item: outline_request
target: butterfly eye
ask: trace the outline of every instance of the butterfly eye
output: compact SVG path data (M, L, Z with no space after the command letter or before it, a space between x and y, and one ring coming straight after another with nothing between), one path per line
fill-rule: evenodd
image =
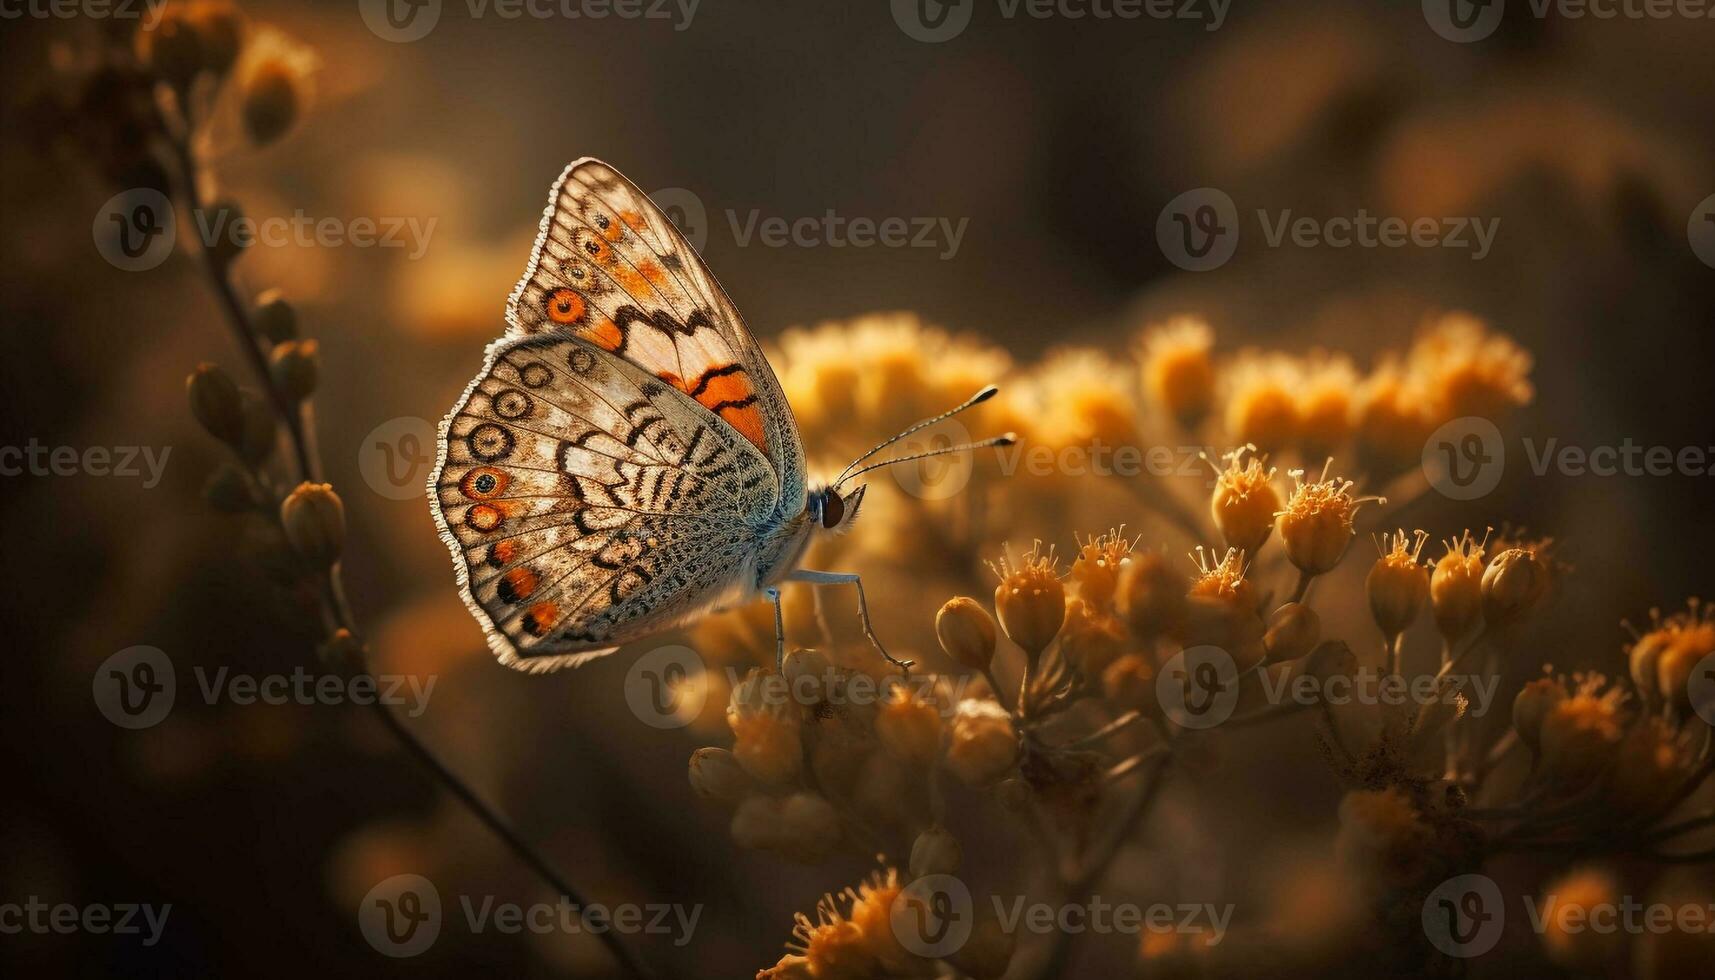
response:
M834 529L839 525L844 515L844 502L838 493L830 491L824 496L822 516L822 525L824 529Z
M549 298L547 305L548 314L554 322L562 324L574 323L582 319L585 313L585 303L582 296L573 289L562 287L554 291Z

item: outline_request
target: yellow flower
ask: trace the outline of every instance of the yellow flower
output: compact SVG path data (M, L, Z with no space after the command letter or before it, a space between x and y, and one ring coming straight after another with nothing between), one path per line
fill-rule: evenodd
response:
M1715 651L1715 606L1704 605L1694 598L1686 610L1664 618L1652 610L1652 629L1637 639L1628 652L1632 675L1640 690L1653 701L1667 703L1682 712L1692 709L1690 680L1697 665Z
M1481 581L1485 565L1484 558L1487 536L1479 543L1467 530L1458 538L1445 541L1446 554L1435 563L1430 580L1430 595L1433 613L1438 631L1447 642L1451 643L1467 635L1481 620Z
M1451 312L1432 320L1411 349L1407 358L1408 370L1416 376L1428 402L1428 411L1437 423L1469 415L1498 421L1512 408L1530 403L1534 393L1529 378L1533 359L1507 336L1489 333L1481 320L1465 312Z
M1018 746L1010 715L993 700L963 699L957 706L953 720L946 755L946 766L962 781L971 786L982 787L992 785L1011 770L1017 758Z
M1547 711L1542 722L1540 737L1543 764L1548 774L1568 790L1582 787L1606 770L1614 758L1624 729L1622 713L1626 695L1618 689L1604 689L1608 682L1601 674L1576 675L1577 687L1571 695L1555 704Z
M1213 332L1204 320L1191 316L1177 316L1146 332L1141 353L1143 385L1151 400L1187 430L1196 427L1208 413L1213 404L1216 382L1216 374L1211 355Z
M1225 374L1225 429L1230 445L1251 444L1265 454L1277 453L1293 444L1299 433L1298 399L1297 393L1301 380L1296 364L1284 355L1247 351L1241 353Z
M1199 546L1193 558L1201 573L1193 580L1188 592L1186 626L1182 638L1187 646L1200 645L1216 646L1231 656L1242 670L1252 667L1266 656L1263 643L1266 627L1258 612L1259 600L1254 584L1246 577L1247 567L1244 554L1231 548L1215 563L1210 563L1211 553Z
M1356 399L1355 444L1359 463L1372 477L1392 475L1420 462L1424 445L1435 427L1423 391L1396 362L1384 360L1359 387Z
M1373 618L1385 637L1392 639L1402 633L1415 619L1430 591L1430 576L1427 568L1419 563L1419 556L1428 535L1418 529L1409 540L1402 528L1391 536L1384 535L1377 539L1377 546L1381 556L1373 566L1366 579L1366 591Z
M1569 697L1564 685L1561 681L1546 676L1526 683L1515 698L1512 717L1514 727L1523 743L1534 751L1540 749L1543 724L1554 707Z
M1125 538L1123 526L1081 542L1068 576L1076 587L1078 597L1093 607L1106 611L1111 610L1121 573L1128 562L1136 540Z
M1185 614L1187 578L1171 569L1165 556L1154 550L1133 552L1123 572L1119 586L1119 606L1131 629L1133 637L1144 644L1163 636L1176 635L1182 628Z
M1510 625L1531 610L1549 590L1549 570L1531 549L1511 548L1499 553L1484 571L1481 582L1482 603L1485 622L1492 627Z
M1009 556L1003 555L998 566L991 566L1001 580L995 591L995 606L1002 629L1011 640L1025 651L1032 663L1055 637L1064 621L1066 606L1064 588L1057 575L1056 560L1051 549L1045 555L1041 550L1041 543L1037 541L1015 566Z
M1286 506L1278 515L1278 525L1289 560L1303 572L1313 575L1323 574L1333 569L1344 555L1354 531L1353 518L1359 508L1367 502L1385 502L1384 498L1372 496L1352 497L1351 492L1355 485L1352 481L1327 477L1330 459L1323 469L1321 479L1306 483L1303 470L1291 470L1295 486Z
M1305 458L1327 457L1342 449L1354 431L1358 376L1350 359L1342 354L1316 351L1304 362L1298 396L1299 445Z
M891 692L888 699L881 707L875 719L875 732L883 747L899 761L920 765L926 764L934 758L938 750L941 730L941 716L938 706L931 700L920 697L902 687L896 687Z
M1254 445L1247 444L1223 456L1227 463L1226 469L1216 469L1217 481L1211 500L1211 516L1229 548L1238 549L1254 559L1272 532L1281 501L1273 482L1276 474L1275 468L1263 469L1264 460L1256 455Z
M1104 352L1092 349L1063 349L1054 352L1023 379L1002 392L1001 400L1011 400L1035 415L1035 421L1023 430L1030 433L1029 442L1058 450L1070 448L1095 452L1098 443L1109 451L1121 446L1136 447L1143 443L1138 430L1138 401L1126 371Z

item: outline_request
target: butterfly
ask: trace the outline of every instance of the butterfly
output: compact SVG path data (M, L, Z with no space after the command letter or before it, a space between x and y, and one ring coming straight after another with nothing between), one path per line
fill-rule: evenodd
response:
M866 486L842 490L846 482L881 465L1010 442L1011 436L861 466L892 443L993 396L992 385L946 413L920 422L861 456L833 481L811 486L795 418L777 379L733 303L673 222L631 182L598 159L572 162L554 184L525 273L508 300L506 333L488 347L482 368L441 423L428 492L436 525L451 554L461 595L502 664L531 672L556 671L610 653L628 641L686 624L711 609L766 596L775 606L777 663L785 652L779 588L783 582L855 586L864 633L888 662L907 670L875 637L860 576L798 567L816 536L848 530L858 516Z

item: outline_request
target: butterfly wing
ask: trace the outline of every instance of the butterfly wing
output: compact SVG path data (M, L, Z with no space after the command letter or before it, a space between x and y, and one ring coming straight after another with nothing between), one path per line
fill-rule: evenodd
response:
M804 498L805 460L795 421L776 377L732 302L699 256L665 214L625 177L599 160L585 158L570 164L553 186L527 270L508 301L509 337L568 332L622 358L684 393L749 442L769 460L785 502Z
M550 335L496 341L481 371L441 425L438 458L428 486L437 525L452 554L463 596L502 663L521 669L546 672L610 652L621 642L675 626L722 599L745 574L750 520L775 508L779 489L769 463L757 447L687 394L620 357L582 338Z

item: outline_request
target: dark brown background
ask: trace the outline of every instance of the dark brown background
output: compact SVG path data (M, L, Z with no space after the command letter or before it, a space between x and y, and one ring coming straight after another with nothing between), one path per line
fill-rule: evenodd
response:
M1223 345L1338 346L1361 357L1405 342L1424 308L1468 307L1536 354L1538 400L1515 424L1519 436L1674 446L1715 444L1710 383L1715 276L1687 247L1686 219L1715 186L1715 31L1710 22L1540 22L1516 10L1487 42L1457 46L1430 32L1416 3L1243 3L1211 34L1195 23L1001 20L988 2L958 40L934 46L907 39L884 4L702 2L688 31L657 21L472 21L455 1L427 40L394 46L370 35L352 3L248 4L318 52L317 105L278 148L224 147L215 173L252 213L436 217L429 254L414 264L392 250L324 249L246 259L253 285L284 284L323 346L322 446L355 528L348 579L359 613L442 678L421 729L579 880L601 894L710 905L690 948L650 948L649 959L689 975L744 976L773 958L796 910L864 871L860 864L797 871L733 849L721 814L694 801L682 773L694 736L643 729L617 704L623 661L540 679L492 665L457 601L425 507L365 492L356 461L363 435L394 416L438 417L475 367L523 260L549 181L574 156L602 156L646 188L691 187L717 218L705 255L758 332L898 307L1002 343L1023 360L1064 341L1122 348L1147 316L1192 308L1215 323ZM5 444L173 446L165 482L147 492L128 479L14 477L1 482L5 567L3 901L32 895L174 904L166 942L151 952L121 940L3 937L4 958L43 971L76 967L142 975L600 975L604 960L588 940L524 941L446 932L432 954L400 963L375 957L356 931L350 888L393 847L440 858L442 890L537 899L532 882L353 709L208 709L193 703L143 735L110 727L91 706L89 673L112 651L147 642L191 662L264 672L303 661L306 637L271 615L223 520L197 497L216 454L182 410L184 374L197 359L237 362L192 265L180 258L144 275L116 272L91 247L90 220L113 189L38 149L18 107L46 75L47 48L88 25L7 21L0 269ZM1532 478L1521 459L1482 508L1443 504L1427 520L1458 526L1506 515L1556 536L1579 572L1541 653L1569 666L1618 649L1619 620L1709 589L1709 478ZM1253 232L1224 269L1182 274L1155 247L1154 220L1169 198L1199 185L1224 188L1242 210L1499 217L1499 241L1482 262L1450 250L1267 249ZM768 216L969 217L963 248L948 262L928 250L737 247L720 216L729 208ZM1261 774L1200 788L1189 816L1210 832L1324 847L1334 779ZM1089 962L1130 963L1129 944L1096 942ZM1261 873L1242 860L1216 876Z

